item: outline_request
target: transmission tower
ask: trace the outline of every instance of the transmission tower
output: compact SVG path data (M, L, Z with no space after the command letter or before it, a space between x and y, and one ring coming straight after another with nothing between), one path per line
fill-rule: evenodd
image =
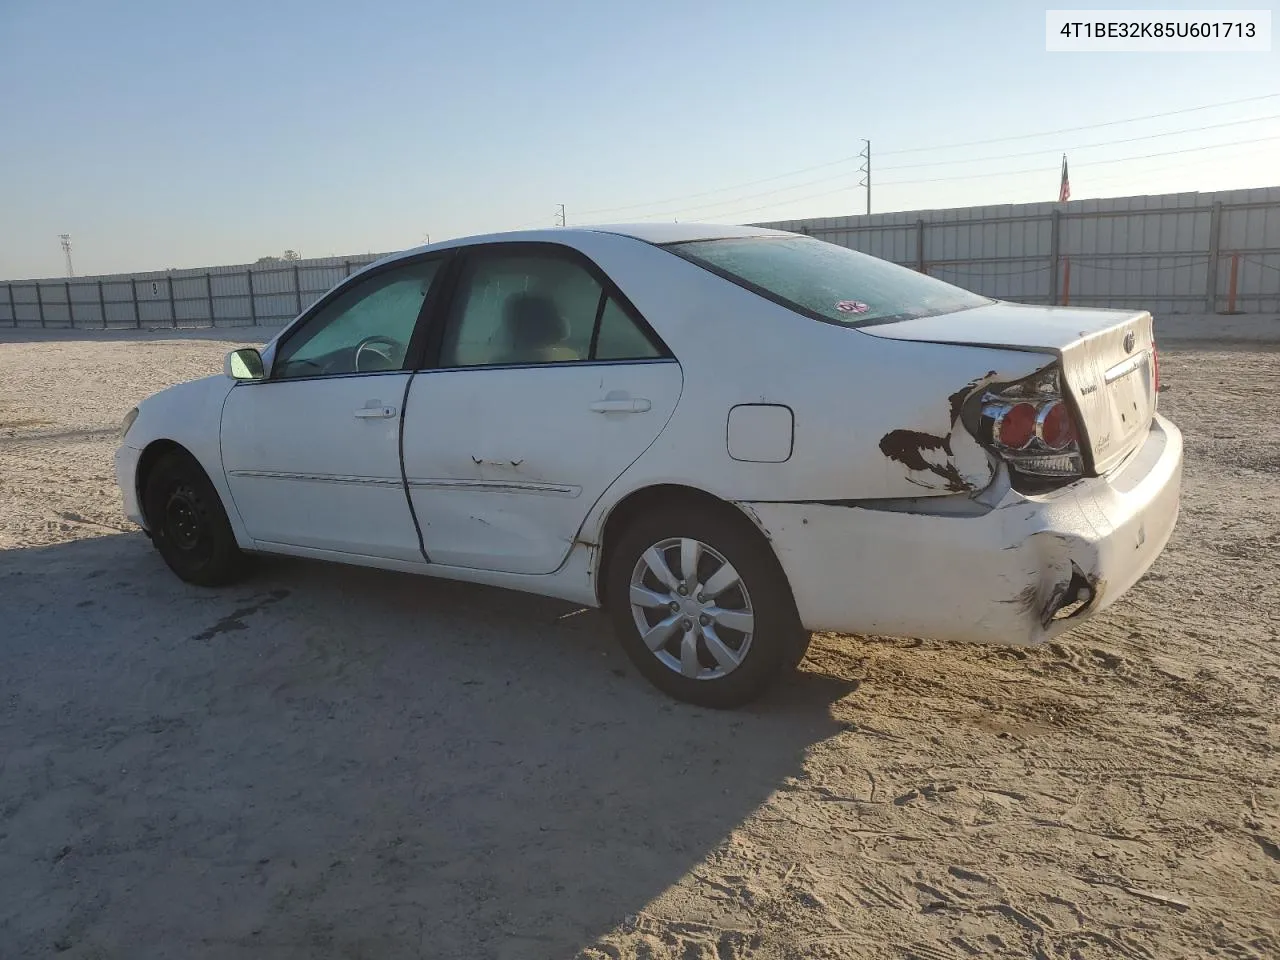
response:
M61 247L65 257L66 273L67 277L75 277L72 261L72 246L70 234L60 234Z
M866 214L870 216L871 210L871 143L869 139L863 141L864 149L857 155L864 160L858 171L863 175L863 179L859 182L859 186L865 187Z
M556 217L556 225L562 227L568 226L567 225L565 209L565 205L562 203L558 205L558 211Z

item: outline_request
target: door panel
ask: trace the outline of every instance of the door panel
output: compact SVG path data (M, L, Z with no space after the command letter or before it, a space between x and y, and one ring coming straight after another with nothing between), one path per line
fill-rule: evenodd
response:
M440 370L419 373L414 378L405 410L404 463L413 506L421 525L427 553L433 563L538 575L554 571L567 555L586 514L611 483L655 440L673 411L682 387L681 367L672 360L629 363L553 363L539 366Z
M410 373L398 373L241 384L231 391L223 410L221 441L223 462L232 497L250 535L254 540L405 560L424 560L400 472L399 453L400 407Z
M411 374L403 369L416 363L415 349L442 288L437 282L447 261L442 255L395 262L356 276L326 295L301 322L287 333L275 351L268 380L241 384L231 391L223 408L221 435L223 464L232 497L251 537L257 541L425 563L400 469L399 436L403 399Z

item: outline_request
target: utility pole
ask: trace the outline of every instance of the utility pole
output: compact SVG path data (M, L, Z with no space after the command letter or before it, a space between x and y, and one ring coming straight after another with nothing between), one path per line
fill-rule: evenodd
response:
M858 171L864 175L858 186L865 186L866 208L866 214L870 216L871 210L871 144L870 139L863 140L864 148L858 155L864 162Z
M558 205L557 221L556 225L562 227L568 226L567 225L565 210L565 205L562 203Z
M66 274L69 278L75 276L73 268L71 252L72 248L71 242L71 238L69 234L60 234L61 247L64 253L66 268Z

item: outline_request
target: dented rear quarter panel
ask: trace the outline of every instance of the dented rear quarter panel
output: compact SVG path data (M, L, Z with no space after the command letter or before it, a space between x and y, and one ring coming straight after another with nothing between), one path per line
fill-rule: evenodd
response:
M1176 523L1181 485L1182 439L1176 427L1158 415L1141 449L1119 470L1106 478L1085 478L1049 493L1028 497L997 483L976 512L952 515L929 511L930 499L916 501L916 511L877 508L874 503L745 503L744 508L767 531L792 588L805 626L811 630L929 637L942 640L1034 644L1046 640L1110 605L1140 578L1164 549ZM1088 603L1071 619L1051 620L1073 577L1077 570L1093 591Z
M1053 361L1047 353L888 340L803 316L756 295L656 247L626 238L601 235L577 239L578 246L608 271L671 348L686 374L680 402L663 432L608 493L611 501L647 484L671 482L693 484L730 501L788 501L891 498L947 494L980 489L989 483L996 465L956 421L959 399L989 380L1017 380ZM794 442L790 458L782 463L746 463L729 458L726 442L727 415L735 405L756 403L786 405L794 414Z

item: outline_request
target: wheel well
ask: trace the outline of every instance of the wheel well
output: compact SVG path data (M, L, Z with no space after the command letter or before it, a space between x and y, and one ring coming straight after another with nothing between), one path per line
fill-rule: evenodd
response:
M676 484L663 484L643 488L629 494L613 507L606 520L601 537L601 558L595 584L597 599L603 604L609 568L614 547L622 534L633 519L647 512L678 504L698 506L709 511L717 512L750 531L776 559L769 539L744 510L727 501L700 489Z
M157 462L166 454L172 452L180 452L191 456L190 452L180 444L174 441L166 439L152 441L143 451L139 459L135 477L135 490L139 507L145 519L145 505L144 500L147 478Z

